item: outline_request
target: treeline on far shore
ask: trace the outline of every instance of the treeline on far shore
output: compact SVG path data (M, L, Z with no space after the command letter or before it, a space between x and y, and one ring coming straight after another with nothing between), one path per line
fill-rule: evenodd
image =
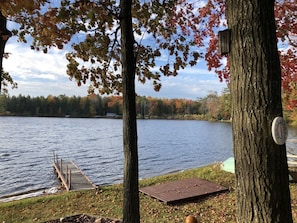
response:
M120 118L122 114L122 96L108 96L104 97L96 94L83 97L73 96L71 97L63 95L55 96L50 95L46 97L41 96L35 97L25 96L21 95L17 96L0 95L0 114L8 116L22 116L45 117L101 117ZM215 120L230 120L230 95L228 90L224 90L220 96L215 92L209 93L206 97L195 100L183 99L173 99L157 98L141 96L137 96L136 99L137 117L147 119L153 118L176 119L192 119Z

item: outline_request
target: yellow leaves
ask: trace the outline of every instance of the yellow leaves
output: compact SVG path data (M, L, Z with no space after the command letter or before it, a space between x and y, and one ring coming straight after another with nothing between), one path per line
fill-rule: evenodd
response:
M40 8L39 4L42 5L49 1L45 0L37 0L39 1L33 0L25 0L27 1L21 0L2 0L0 6L0 10L2 11L5 16L12 16L22 11L24 12L31 13L35 10Z

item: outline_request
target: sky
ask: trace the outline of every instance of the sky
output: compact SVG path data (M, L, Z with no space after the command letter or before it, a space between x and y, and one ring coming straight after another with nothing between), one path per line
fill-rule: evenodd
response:
M4 71L9 72L13 79L18 85L17 89L9 89L9 96L25 95L24 96L30 95L32 97L53 95L54 96L62 95L71 96L87 96L88 85L83 85L78 87L75 81L70 81L66 72L67 61L65 57L67 51L54 48L50 49L46 55L41 51L35 51L30 48L30 44L26 44L18 42L16 37L12 37L6 42L5 52L10 53L8 59L3 58L3 65ZM172 77L161 77L162 86L159 92L155 92L152 84L148 81L144 84L140 83L136 81L136 94L143 96L149 96L159 98L182 98L195 100L198 98L204 97L211 92L216 91L219 95L225 87L226 89L226 83L222 83L214 72L208 71L205 62L201 59L196 67L189 67L181 71L178 76ZM6 28L12 29L13 24L8 23Z

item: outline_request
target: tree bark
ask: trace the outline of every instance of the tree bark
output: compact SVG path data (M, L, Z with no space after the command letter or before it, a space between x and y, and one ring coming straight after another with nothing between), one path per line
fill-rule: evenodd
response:
M277 223L292 222L287 160L286 155L286 146L274 143L272 136L271 127L273 119L278 116L282 116L281 91L281 73L277 47L273 0L227 0L226 13L229 29L231 30L230 59L232 108L232 122L237 194L237 214L238 222Z
M7 22L6 17L3 16L1 10L0 13L0 95L2 91L3 69L3 60L5 45L9 37L12 35L10 31L8 29L7 31L6 24Z
M138 160L136 113L135 75L135 67L134 44L134 39L132 25L132 16L131 14L132 0L121 0L120 4L121 10L120 20L121 32L121 44L122 64L123 108L123 127L124 161L124 190L123 213L123 223L140 223L139 205Z

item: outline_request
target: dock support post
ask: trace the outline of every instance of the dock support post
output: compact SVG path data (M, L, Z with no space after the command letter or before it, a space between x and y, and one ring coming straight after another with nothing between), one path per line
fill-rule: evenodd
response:
M63 172L62 167L62 159L60 159L60 171Z
M70 191L71 188L71 170L69 170L69 186L68 187Z
M68 165L66 167L66 183L69 184L69 178Z

